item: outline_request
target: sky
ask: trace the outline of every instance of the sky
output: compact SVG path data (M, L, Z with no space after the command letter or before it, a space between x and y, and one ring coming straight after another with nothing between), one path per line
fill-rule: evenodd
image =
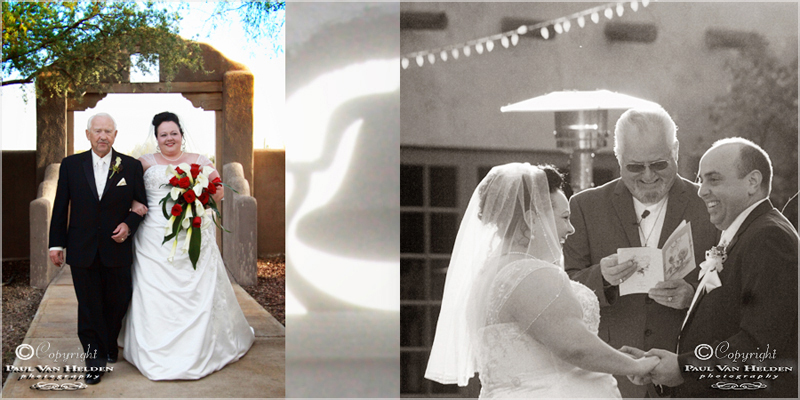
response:
M214 2L190 2L188 11L184 12L180 27L180 36L210 44L228 58L246 65L254 75L255 90L254 101L254 148L284 148L283 131L284 122L282 109L284 104L285 57L283 52L272 52L247 39L240 25L236 23L238 14L230 14L235 18L214 29L208 21L214 6ZM187 140L191 150L208 155L214 155L214 113L194 108L189 101L178 94L110 94L92 109L82 112L75 112L75 153L89 149L89 143L85 136L86 122L91 115L100 112L107 112L115 118L119 129L114 148L128 154L138 145L147 139L151 117L160 111L173 111L185 120ZM23 99L24 95L22 85L11 85L0 90L2 101L2 133L0 144L3 150L34 150L36 146L36 111L33 87L29 87L27 104Z

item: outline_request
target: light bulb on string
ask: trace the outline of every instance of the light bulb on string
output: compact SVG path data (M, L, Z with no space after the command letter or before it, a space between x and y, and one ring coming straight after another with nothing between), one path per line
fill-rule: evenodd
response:
M409 62L408 58L405 58L405 57L401 59L401 65L403 69L407 69L408 65L409 67Z
M542 27L540 30L541 35L543 39L547 40L549 37L549 30L546 28L548 27Z
M518 43L519 39L519 35L515 34L512 34L511 38L511 42L513 46L516 46Z
M457 60L459 57L459 53L458 49L454 48L455 49L452 49L451 53L454 59Z
M525 35L528 31L528 27L525 25L523 25L518 28L517 29L517 33L520 35Z
M606 8L604 12L605 17L608 19L612 19L613 15L613 10L610 8Z
M493 50L494 46L494 44L492 40L490 40L486 42L486 48L490 53Z
M465 46L464 45L463 51L464 55L468 57L471 55L471 49L469 45Z
M556 33L561 34L563 33L563 29L560 23L559 24L558 22L554 24L554 28L556 32Z
M580 28L583 28L585 25L585 20L584 16L580 16L577 18L577 22Z
M616 8L616 12L618 16L618 17L622 17L624 12L624 7L622 3L619 3Z
M501 39L501 43L504 48L508 48L509 46L509 41L507 36L503 36Z
M448 57L447 51L446 50L442 50L440 54L440 59L441 57L442 61L447 61Z
M434 54L430 53L429 55L428 53L428 60L429 64L434 64L436 60L436 58Z
M642 5L643 7L647 7L649 4L649 0L642 0Z
M569 32L570 28L571 28L571 24L569 20L565 20L562 24L564 32Z
M599 23L599 14L597 12L593 12L591 16L591 20L596 24Z
M484 47L482 43L477 43L475 46L476 50L478 54L482 54L484 50Z
M422 55L418 55L416 58L416 61L419 67L422 67L424 63L424 59Z
M635 0L631 2L630 5L632 11L637 12L638 10L638 1Z

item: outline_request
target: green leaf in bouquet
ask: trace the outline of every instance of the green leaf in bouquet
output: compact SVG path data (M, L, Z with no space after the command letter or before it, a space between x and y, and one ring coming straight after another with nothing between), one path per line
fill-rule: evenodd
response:
M159 204L162 204L162 211L165 218L168 219L170 218L170 214L167 211L166 206L167 202L171 197L170 193L169 192L166 196L159 201Z
M190 239L189 249L188 253L193 266L194 270L196 270L196 265L199 258L201 243L201 228L194 228Z
M185 209L175 220L173 224L173 229L171 234L165 237L163 243L162 241L162 245L167 241L177 236L177 235L180 230L182 221L183 221L185 214Z

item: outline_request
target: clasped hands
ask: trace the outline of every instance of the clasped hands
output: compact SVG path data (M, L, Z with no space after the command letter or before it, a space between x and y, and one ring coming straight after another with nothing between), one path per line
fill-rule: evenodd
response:
M695 290L691 285L682 279L674 279L660 282L648 292L648 296L661 305L679 310L688 308L690 306ZM600 260L600 267L603 278L611 285L616 286L620 284L626 280L636 272L636 266L631 260L621 263L619 263L617 254L613 254Z
M645 385L651 383L673 387L683 383L676 354L662 349L652 349L646 352L636 348L627 346L623 346L620 351L627 354L635 359L654 357L658 357L658 363L653 366L648 373L640 375L629 375L628 378L632 383L639 385Z

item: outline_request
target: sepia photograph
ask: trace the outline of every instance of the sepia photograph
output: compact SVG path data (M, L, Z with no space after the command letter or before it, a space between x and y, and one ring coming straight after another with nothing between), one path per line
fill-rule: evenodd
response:
M640 398L645 397L797 397L798 143L797 106L798 7L796 3L689 3L632 1L608 3L531 2L527 3L400 3L401 238L400 343L402 397ZM690 263L691 257L664 246L683 222L690 224L694 265L681 267L690 271L650 281L636 290L622 290L642 266L623 256L619 249L638 248L637 254L666 252L664 263Z

